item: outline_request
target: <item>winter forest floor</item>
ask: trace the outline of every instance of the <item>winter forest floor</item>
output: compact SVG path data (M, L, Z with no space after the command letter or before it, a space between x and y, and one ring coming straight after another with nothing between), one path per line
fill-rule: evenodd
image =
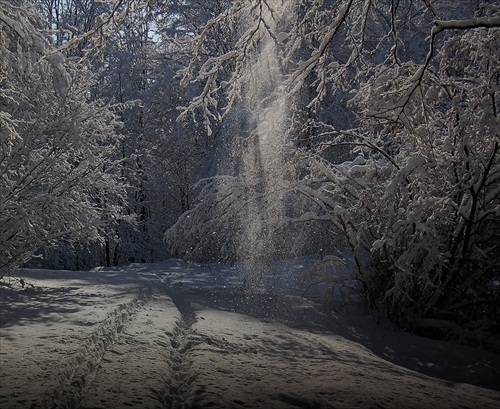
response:
M288 291L242 291L240 276L235 268L196 266L177 260L162 263L95 270L88 272L24 270L16 274L25 280L25 290L19 281L5 278L0 284L0 408L251 408L500 408L500 356L481 350L404 334L376 324L348 308L343 313L326 314L308 299Z

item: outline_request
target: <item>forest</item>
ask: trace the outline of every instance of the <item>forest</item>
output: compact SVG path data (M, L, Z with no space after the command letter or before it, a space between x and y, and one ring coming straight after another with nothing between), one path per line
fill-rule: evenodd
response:
M333 295L336 287L348 285L362 295L368 311L409 331L498 349L500 305L500 3L492 0L71 0L0 0L0 278L22 267L80 270L178 258L198 263L249 261L248 283L269 272L268 261L310 256L318 260L303 278L305 286L322 281Z

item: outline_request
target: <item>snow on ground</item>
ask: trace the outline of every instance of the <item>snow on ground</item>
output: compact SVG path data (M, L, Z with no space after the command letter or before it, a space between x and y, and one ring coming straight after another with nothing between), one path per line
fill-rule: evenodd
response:
M276 276L258 289L241 286L241 275L238 269L221 266L195 266L176 259L161 263L94 270L90 272L23 270L16 275L23 278L25 289L17 280L7 279L0 284L0 408L235 408L500 408L500 356L480 350L417 337L391 330L353 313L327 314L293 289L291 277ZM305 267L304 263L281 265L281 271Z

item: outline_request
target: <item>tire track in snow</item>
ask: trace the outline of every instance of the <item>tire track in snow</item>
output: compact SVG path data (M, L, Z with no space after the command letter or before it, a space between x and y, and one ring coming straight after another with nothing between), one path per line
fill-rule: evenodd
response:
M62 371L60 375L61 380L58 387L48 393L46 397L42 399L40 405L32 405L32 409L37 408L49 408L74 409L79 407L85 396L87 390L98 370L101 362L106 352L111 349L126 323L132 314L144 307L151 295L151 289L142 289L136 297L129 301L121 304L110 312L107 317L87 338L85 343L67 365L68 369Z

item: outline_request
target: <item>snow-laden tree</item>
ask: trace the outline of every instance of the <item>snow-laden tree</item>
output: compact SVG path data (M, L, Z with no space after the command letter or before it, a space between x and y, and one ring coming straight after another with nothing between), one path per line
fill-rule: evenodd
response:
M0 272L2 276L23 264L42 251L57 243L68 243L102 241L104 229L124 218L133 223L133 218L123 216L125 186L120 179L118 154L119 136L116 131L120 124L112 110L99 100L90 100L90 85L93 77L84 66L79 66L67 60L53 49L48 38L41 32L42 22L35 10L27 2L1 0L0 5L0 221Z
M121 124L113 155L120 161L114 169L128 188L122 202L129 215L138 214L137 226L123 219L101 229L102 242L89 244L83 240L73 245L62 239L44 258L44 265L56 268L88 268L97 264L120 264L132 261L153 261L167 257L163 236L164 230L173 224L179 215L191 207L195 181L204 175L213 162L211 152L213 148L212 138L207 137L201 124L176 122L177 106L186 104L185 91L174 74L186 61L184 38L189 37L196 29L223 9L223 1L169 1L155 6L139 1L31 0L42 13L38 28L47 33L47 38L61 54L72 60L78 58L86 71L94 75L96 81L81 83L81 93L87 95L88 101L103 100L119 109L117 117Z
M497 5L477 2L436 2L428 0L322 1L303 0L298 2L253 0L245 2L235 1L222 13L208 22L193 39L194 57L183 73L185 83L198 82L204 89L184 110L183 117L196 110L204 115L207 127L234 114L246 94L248 69L269 39L273 40L283 76L279 86L271 89L274 100L285 99L291 103L288 131L287 155L297 171L287 171L289 197L308 199L288 201L291 207L300 202L302 216L293 219L326 223L331 227L331 240L346 247L345 257L327 257L326 261L349 266L362 285L370 307L383 313L398 324L409 329L429 328L483 340L482 332L499 332L495 319L499 312L499 190L499 142L498 103L500 10ZM232 182L222 203L218 194L205 190L199 206L186 215L167 237L179 231L178 239L191 236L191 249L214 243L206 224L221 215L231 221L240 210L238 197L243 195L240 183ZM212 35L216 35L223 27L240 27L232 46L215 56L203 52ZM287 6L292 17L279 24L277 9ZM343 107L334 111L324 102L333 100ZM227 186L222 175L213 187ZM205 223L197 229L192 219ZM350 159L344 163L347 148ZM343 241L335 238L341 232Z
M372 207L377 223L372 226L373 236L362 239L370 244L371 266L375 274L384 273L382 284L383 298L389 316L403 325L422 327L440 327L454 329L451 321L476 330L491 330L499 305L498 277L500 238L499 222L500 176L498 102L497 91L499 80L498 29L487 27L492 23L499 25L500 19L485 17L476 20L437 22L431 32L429 53L424 63L416 66L412 63L386 68L383 76L377 74L359 90L357 102L370 126L374 120L379 129L370 135L380 147L396 138L397 142L392 148L390 171L377 193L370 185L364 208ZM440 41L438 34L447 29L459 31ZM362 237L366 231L361 224L354 228ZM386 82L395 84L389 90Z
M98 2L91 0L32 0L33 3L37 5L41 12L41 16L45 21L45 25L48 29L52 40L55 46L60 47L69 41L77 38L92 30L95 26L96 20L102 14L109 13L111 6L108 2ZM71 54L81 56L82 52L88 45L88 39L83 39L75 49L71 50Z
M123 122L121 146L122 157L128 159L121 172L132 188L126 201L138 216L138 229L134 230L125 224L119 227L109 242L111 264L118 264L130 261L154 261L167 257L163 234L193 202L193 185L206 173L211 161L212 140L205 134L202 124L177 122L178 106L186 103L185 89L180 86L175 72L184 65L185 55L182 44L184 33L193 22L186 21L181 11L190 11L189 16L195 16L202 11L188 7L187 2L171 2L162 7L158 6L153 13L136 12L123 18L122 23L130 29L110 32L102 51L103 57L97 65L100 72L100 81L94 92L101 97L125 106L121 117ZM179 19L184 22L179 29Z

